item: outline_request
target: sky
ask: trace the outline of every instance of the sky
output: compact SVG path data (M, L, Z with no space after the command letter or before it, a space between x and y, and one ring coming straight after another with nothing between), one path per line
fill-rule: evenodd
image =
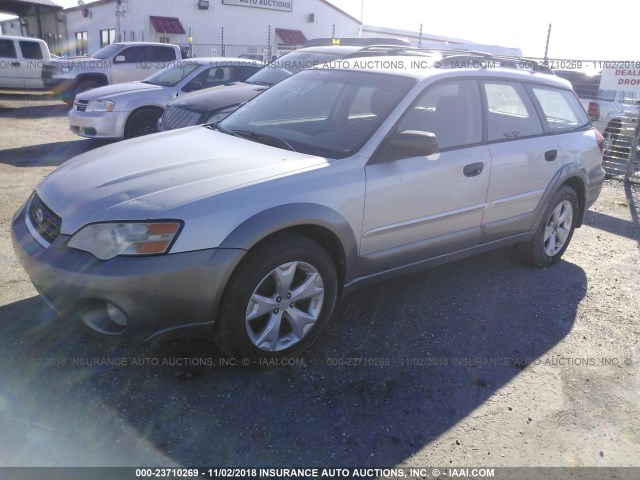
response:
M510 0L329 0L335 5L358 19L362 18L364 24L415 31L423 24L423 32L468 40L473 42L492 44L521 49L525 56L543 57L548 28L552 24L548 57L581 60L621 60L640 61L639 37L635 24L640 12L640 2L636 0L619 0L610 4L613 8L608 8L606 2L589 3L582 0L537 0L526 2ZM77 6L77 0L53 0L64 7Z

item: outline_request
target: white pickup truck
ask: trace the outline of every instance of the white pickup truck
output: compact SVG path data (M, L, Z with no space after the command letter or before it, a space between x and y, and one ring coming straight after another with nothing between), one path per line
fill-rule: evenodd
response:
M39 90L45 88L41 78L41 74L44 62L51 61L51 55L47 45L44 41L36 38L0 35L0 88L15 89Z
M182 58L180 47L176 45L147 42L121 42L108 45L99 50L89 57L75 57L45 62L42 72L42 80L47 88L54 91L63 101L72 104L76 94L98 87L118 83L138 80L142 80Z

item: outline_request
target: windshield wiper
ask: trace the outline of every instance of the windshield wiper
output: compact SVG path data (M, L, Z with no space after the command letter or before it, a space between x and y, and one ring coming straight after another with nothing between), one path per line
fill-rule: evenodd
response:
M280 146L292 151L296 152L296 150L285 140L281 138L267 134L244 130L232 130L231 132L236 136L259 142L259 143L270 144L273 146ZM217 128L221 128L218 125Z
M247 81L246 83L263 86L270 87L274 84L272 83L261 81Z

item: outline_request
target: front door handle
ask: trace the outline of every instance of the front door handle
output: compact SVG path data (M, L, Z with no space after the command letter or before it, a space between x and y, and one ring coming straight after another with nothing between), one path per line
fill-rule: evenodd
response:
M469 164L464 167L463 172L465 176L470 177L476 176L480 174L483 170L484 164L483 162L477 162L475 163Z
M554 149L545 152L545 160L548 161L554 161L557 157L557 153L558 153L556 149Z

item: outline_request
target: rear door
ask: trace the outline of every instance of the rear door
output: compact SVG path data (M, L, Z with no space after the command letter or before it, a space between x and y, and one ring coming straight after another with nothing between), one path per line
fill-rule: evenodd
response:
M558 145L554 136L546 134L533 102L523 84L514 81L484 80L482 84L485 101L485 113L487 121L487 135L492 161L486 208L482 221L485 242L521 232L530 227L530 217L538 205L547 187L562 164L558 154Z
M11 39L0 39L0 87L5 88L24 88L25 85L21 70L21 62L18 56L18 52L16 46L16 42Z
M21 61L21 66L24 83L25 88L39 89L44 87L41 77L44 58L43 46L40 42L25 40L20 40L18 43L22 58Z

